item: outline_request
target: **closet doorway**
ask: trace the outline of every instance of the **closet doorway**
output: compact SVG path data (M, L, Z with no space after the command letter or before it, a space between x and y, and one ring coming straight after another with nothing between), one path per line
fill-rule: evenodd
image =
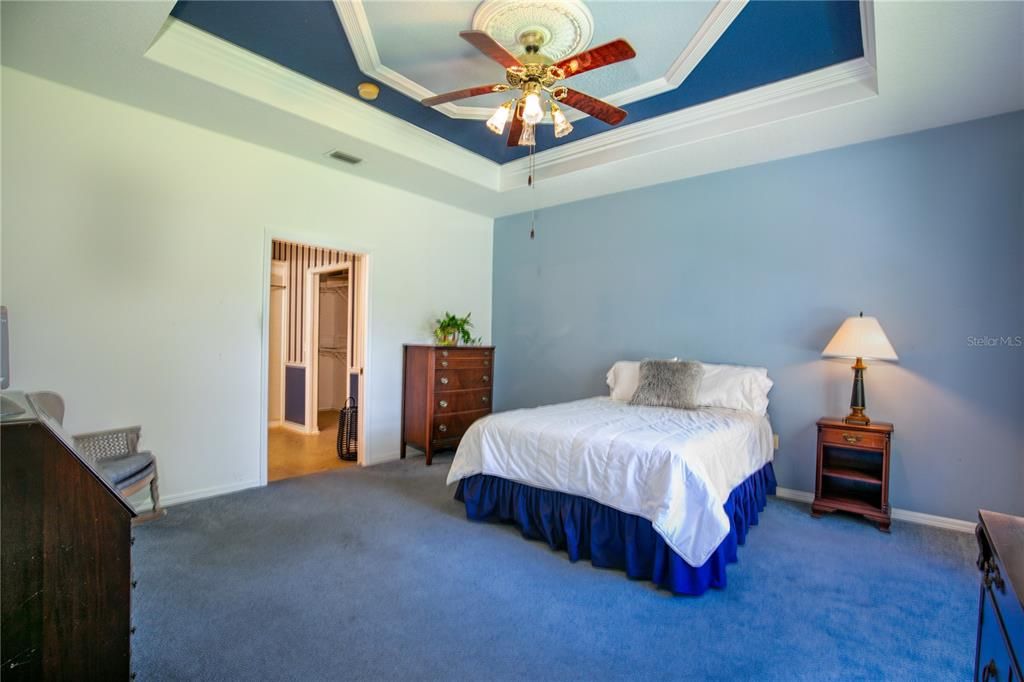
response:
M267 349L268 353L266 469L268 482L357 465L362 458L364 416L359 408L362 401L365 351L366 257L361 254L274 239L272 245L268 305ZM346 408L355 434L348 448L341 448L338 436L342 413ZM350 459L341 459L340 450Z

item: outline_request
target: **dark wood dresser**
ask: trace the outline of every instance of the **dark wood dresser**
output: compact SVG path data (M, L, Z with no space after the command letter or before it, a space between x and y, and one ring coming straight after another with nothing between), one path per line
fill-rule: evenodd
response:
M131 608L131 553L133 508L84 459L78 456L58 425L37 414L22 394L6 394L26 411L3 417L0 432L0 561L2 568L2 681L56 679L80 680L124 680L130 677Z
M812 504L812 515L816 517L836 511L843 511L861 515L877 524L879 530L890 532L891 514L889 503L889 472L893 424L883 422L873 422L867 425L850 424L841 419L823 418L817 422L818 437L815 497Z
M979 548L978 567L981 572L975 675L976 682L1021 682L1024 651L1024 556L1024 518L989 511L981 510L976 531Z
M407 444L424 450L427 465L431 464L433 452L437 449L457 447L462 436L473 422L491 412L494 350L493 346L453 346L405 345L403 365L402 436L400 455L405 458Z

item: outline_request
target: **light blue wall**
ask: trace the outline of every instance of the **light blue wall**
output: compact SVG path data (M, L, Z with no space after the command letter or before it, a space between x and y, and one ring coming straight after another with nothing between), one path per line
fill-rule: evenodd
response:
M845 317L861 311L878 317L901 358L899 364L871 363L866 375L868 413L877 420L895 422L891 501L894 507L972 520L978 507L1024 514L1024 347L971 347L969 337L1024 336L1024 112L699 177L539 211L536 241L529 240L528 214L498 219L494 239L493 337L496 345L496 407L503 409L549 403L605 393L604 372L615 359L670 356L766 366L775 381L769 414L782 443L775 464L781 486L813 491L816 419L846 414L852 376L848 361L819 359L821 350Z

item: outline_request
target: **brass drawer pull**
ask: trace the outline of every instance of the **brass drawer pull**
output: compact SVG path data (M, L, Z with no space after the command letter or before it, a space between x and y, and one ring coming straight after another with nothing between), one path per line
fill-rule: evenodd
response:
M447 350L445 350L441 352L442 357L448 357L449 354Z
M441 424L440 426L439 424L438 430L443 433L446 432L447 432L447 426L443 424Z
M994 559L990 558L984 563L983 583L985 587L991 589L993 585L1003 593L1005 590L1005 583L1002 578L997 564Z
M439 402L439 406L442 408L446 408L448 407L448 403L446 400L442 400Z
M485 395L486 396L482 396L482 402L486 403L489 402L489 397Z
M844 433L842 437L847 442L851 444L855 444L859 442L861 438L852 434Z
M482 381L485 382L485 383L489 381L489 377L487 375L483 375L482 377Z
M484 360L483 363L484 366L487 367L489 366L489 362L488 360Z
M441 366L445 368L449 367L448 366L448 362L449 361L445 360L441 362Z
M446 385L450 382L446 376L442 376L440 379L440 383Z

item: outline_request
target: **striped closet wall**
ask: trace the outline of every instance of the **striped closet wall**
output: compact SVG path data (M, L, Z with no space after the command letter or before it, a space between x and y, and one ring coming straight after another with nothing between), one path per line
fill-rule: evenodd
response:
M305 307L304 301L307 271L311 268L342 263L351 263L349 271L349 289L351 298L356 295L356 270L358 263L357 254L324 248L314 247L284 241L272 240L272 259L288 262L288 346L286 356L286 362L301 364L305 363L303 337ZM354 329L354 321L350 321L350 329Z

